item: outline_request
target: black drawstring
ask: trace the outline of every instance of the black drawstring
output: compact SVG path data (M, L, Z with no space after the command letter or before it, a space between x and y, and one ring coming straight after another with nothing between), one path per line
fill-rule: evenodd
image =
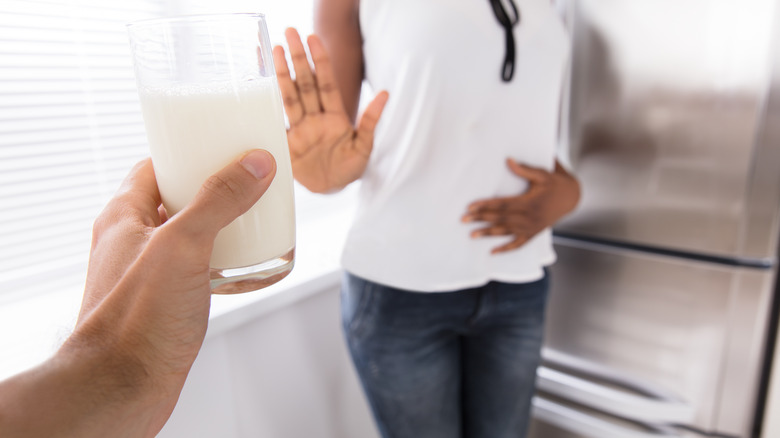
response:
M506 52L501 74L502 78L504 82L511 82L514 73L516 52L513 28L519 24L520 20L520 14L513 0L507 0L512 8L513 16L509 15L503 5L502 0L490 0L496 18L505 30L506 48Z

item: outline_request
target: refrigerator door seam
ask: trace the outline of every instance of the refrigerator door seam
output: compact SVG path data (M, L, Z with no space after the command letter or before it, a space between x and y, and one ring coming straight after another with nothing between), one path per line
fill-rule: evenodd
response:
M635 394L624 390L612 388L595 383L588 380L544 367L540 367L537 373L537 386L539 390L625 419L646 423L669 424L690 424L694 418L694 408L687 403L675 400L657 399Z

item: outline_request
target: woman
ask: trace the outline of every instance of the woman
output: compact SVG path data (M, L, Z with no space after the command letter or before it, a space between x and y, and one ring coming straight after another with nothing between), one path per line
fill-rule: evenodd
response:
M307 39L315 70L310 69L301 39L293 29L286 33L296 78L292 81L282 48L275 48L275 64L290 123L288 134L295 177L310 190L323 193L339 190L356 179L362 180L360 205L343 253L345 276L342 294L342 316L348 345L379 428L385 438L475 437L494 438L525 436L542 341L543 320L548 284L546 269L554 260L549 227L577 206L580 185L555 159L559 107L569 51L567 34L550 0L515 0L517 4L493 0L318 0L315 10L316 35ZM363 79L379 92L354 127ZM374 141L374 131L381 117L382 123Z

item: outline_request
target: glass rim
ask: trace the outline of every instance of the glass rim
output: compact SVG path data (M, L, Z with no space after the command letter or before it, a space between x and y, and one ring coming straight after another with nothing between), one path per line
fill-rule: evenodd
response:
M230 19L237 19L254 18L264 20L266 15L262 13L251 13L246 12L242 13L226 13L204 14L192 14L150 18L132 21L126 24L127 28L137 27L149 25L162 24L170 24L187 22L188 23L206 22Z

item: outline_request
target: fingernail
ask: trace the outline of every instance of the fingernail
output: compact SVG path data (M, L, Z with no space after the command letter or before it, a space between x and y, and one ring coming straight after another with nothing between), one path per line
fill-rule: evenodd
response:
M274 165L274 160L270 153L264 150L255 150L244 156L240 161L240 164L257 179L259 180L264 178L273 171Z

